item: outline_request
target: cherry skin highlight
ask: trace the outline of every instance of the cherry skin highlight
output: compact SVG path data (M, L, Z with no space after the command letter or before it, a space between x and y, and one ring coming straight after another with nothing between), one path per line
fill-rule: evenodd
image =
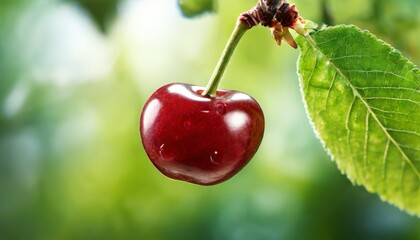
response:
M264 115L258 103L247 94L237 91L217 90L215 96L202 96L203 87L180 83L173 83L164 86L155 91L147 101L141 113L140 126L140 134L144 148L149 158L156 168L167 177L202 185L213 185L224 181L230 178L240 171L250 160L256 152L261 142L264 131Z

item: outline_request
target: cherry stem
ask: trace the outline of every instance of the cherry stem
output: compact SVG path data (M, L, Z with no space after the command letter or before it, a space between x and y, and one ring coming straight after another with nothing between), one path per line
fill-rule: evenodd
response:
M209 81L205 90L202 94L202 96L215 96L219 85L223 76L223 75L232 55L233 55L234 51L245 32L250 28L243 23L238 21L227 43L217 64Z

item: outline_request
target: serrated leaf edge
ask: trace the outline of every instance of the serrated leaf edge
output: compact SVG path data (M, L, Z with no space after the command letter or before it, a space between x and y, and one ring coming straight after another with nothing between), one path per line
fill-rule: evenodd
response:
M347 84L351 89L355 98L359 98L362 102L368 111L374 118L377 123L387 137L388 140L385 153L384 154L384 162L385 160L386 152L389 147L389 143L392 142L403 157L408 163L415 173L420 183L420 172L413 163L411 159L409 159L398 143L395 140L389 133L379 120L371 108L357 90L357 88L353 86L349 80L333 62L333 60L331 60L319 49L314 41L311 36L317 33L316 31L310 35L303 37L309 43L309 47L313 48L315 52L317 51L323 55L330 63L334 68L345 80ZM309 113L309 109L308 104L305 100L304 88L301 85L300 90L306 112L313 130L317 137L320 141L323 147L331 158L331 160L337 162L334 156L328 148L326 144L321 137L315 126L315 124ZM352 28L359 32L366 34L370 37L379 42L389 47L391 51L395 51L400 57L404 58L400 52L394 48L389 44L378 38L367 30L362 30L354 25L336 25L322 30L320 31L329 30L342 27ZM369 192L377 194L381 199L403 210L408 213L419 217L420 213L414 213L407 210L383 197L382 195L372 191L362 184L354 181L346 172L346 171L337 165L340 172L344 175L355 185L362 186ZM414 73L420 71L413 63L413 68L410 70ZM301 60L302 54L300 54L298 58L297 65L297 69L299 69L299 64ZM303 79L302 75L298 71L298 75L299 79ZM420 191L420 186L417 190ZM414 79L418 80L417 77ZM417 76L415 73L414 76Z

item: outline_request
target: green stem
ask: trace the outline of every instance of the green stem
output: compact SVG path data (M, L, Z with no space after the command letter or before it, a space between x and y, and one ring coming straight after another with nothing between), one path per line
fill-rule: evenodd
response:
M249 27L239 21L238 21L229 39L217 64L209 81L205 90L202 94L204 96L210 95L215 96L223 75L232 55L233 55L234 51L240 40L244 34L249 28Z

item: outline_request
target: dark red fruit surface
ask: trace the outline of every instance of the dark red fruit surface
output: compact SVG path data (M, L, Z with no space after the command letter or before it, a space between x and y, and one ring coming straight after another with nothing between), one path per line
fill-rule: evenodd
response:
M157 169L165 175L171 178L202 185L212 185L229 179L243 168L250 160L257 150L262 140L264 129L264 118L262 110L256 101L247 94L237 91L218 90L216 96L205 97L200 94L204 91L202 87L179 83L172 83L159 88L147 101L142 112L140 122L140 132L143 145L148 156Z

